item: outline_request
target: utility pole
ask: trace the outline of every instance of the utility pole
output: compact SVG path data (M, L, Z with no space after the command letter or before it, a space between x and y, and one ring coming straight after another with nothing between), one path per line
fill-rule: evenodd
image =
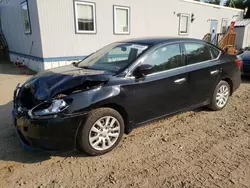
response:
M234 0L230 0L229 7L235 8L235 5Z

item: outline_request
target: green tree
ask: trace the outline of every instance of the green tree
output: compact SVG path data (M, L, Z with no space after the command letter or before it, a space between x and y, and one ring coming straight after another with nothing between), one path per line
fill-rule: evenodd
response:
M227 0L224 5L229 7L233 7L243 9L247 6L248 3L249 5L250 1L248 0Z
M227 0L224 5L226 6L242 9L244 9L248 7L248 10L244 18L247 19L245 18L250 18L250 0Z

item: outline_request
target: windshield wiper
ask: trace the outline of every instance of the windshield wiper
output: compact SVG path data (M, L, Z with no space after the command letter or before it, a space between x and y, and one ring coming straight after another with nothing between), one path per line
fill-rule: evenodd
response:
M86 66L82 66L79 68L88 69L93 69L90 67Z
M78 67L80 68L94 70L101 70L99 69L88 66L80 66L82 67Z

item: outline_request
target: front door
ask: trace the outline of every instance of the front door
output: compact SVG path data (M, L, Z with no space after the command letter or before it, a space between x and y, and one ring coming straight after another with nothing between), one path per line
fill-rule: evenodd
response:
M156 49L145 58L142 64L148 64L153 66L153 73L146 76L142 78L134 78L133 90L135 95L133 103L133 118L136 123L139 123L172 113L176 112L187 107L188 92L188 75L186 72L183 61L183 56L181 52L181 48L179 44L173 44L169 45L165 45Z
M210 32L211 34L211 43L215 45L216 45L217 41L217 29L218 21L216 20L211 20Z

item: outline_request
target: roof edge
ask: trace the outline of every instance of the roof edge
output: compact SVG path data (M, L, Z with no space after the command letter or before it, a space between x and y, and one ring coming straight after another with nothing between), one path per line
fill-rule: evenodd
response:
M226 9L231 10L244 12L244 10L242 9L228 7L220 5L211 4L203 2L196 1L192 0L179 0L182 1L187 2L195 4L200 4L201 5L208 6L216 8Z
M245 27L249 25L250 23L250 19L244 19L240 20L237 20L235 23L235 27Z

